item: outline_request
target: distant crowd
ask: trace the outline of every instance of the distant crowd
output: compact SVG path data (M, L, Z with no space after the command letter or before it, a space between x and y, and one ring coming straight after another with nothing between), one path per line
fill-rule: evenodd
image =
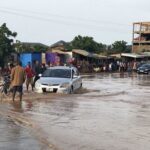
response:
M132 62L121 61L116 61L108 62L92 63L93 62L89 63L88 61L84 61L84 60L82 61L78 61L76 65L76 66L79 70L80 72L85 73L103 72L116 72L114 71L123 72L127 72L136 71L137 67L143 62L131 61Z

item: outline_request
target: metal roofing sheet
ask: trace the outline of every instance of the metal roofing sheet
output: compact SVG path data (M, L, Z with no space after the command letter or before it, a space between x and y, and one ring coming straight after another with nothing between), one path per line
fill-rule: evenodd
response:
M75 53L85 56L89 57L88 56L90 57L90 53L84 50L76 49L72 50L73 53Z
M83 56L94 58L100 59L101 58L108 58L105 56L94 53L90 53L84 50L76 49L72 50L73 53L75 53L79 54Z
M135 58L143 58L149 56L145 54L140 54L130 53L122 53L121 56Z

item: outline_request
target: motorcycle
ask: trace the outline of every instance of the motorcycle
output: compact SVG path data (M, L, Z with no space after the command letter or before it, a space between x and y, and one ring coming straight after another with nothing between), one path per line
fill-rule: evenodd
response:
M10 76L8 75L6 75L2 77L2 83L0 85L0 98L2 101L3 97L3 96L7 96L7 94L8 94L11 81L10 80Z

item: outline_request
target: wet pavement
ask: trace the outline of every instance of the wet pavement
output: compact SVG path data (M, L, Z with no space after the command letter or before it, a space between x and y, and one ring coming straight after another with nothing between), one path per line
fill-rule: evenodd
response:
M92 77L85 77L83 80L83 88L75 93L77 94L67 95L50 94L40 95L32 93L26 93L24 98L25 100L21 103L17 101L15 103L9 102L1 102L0 107L0 132L2 136L0 136L0 149L9 150L31 149L32 150L54 150L105 150L150 150L150 75L122 74L115 73L113 74L98 74Z

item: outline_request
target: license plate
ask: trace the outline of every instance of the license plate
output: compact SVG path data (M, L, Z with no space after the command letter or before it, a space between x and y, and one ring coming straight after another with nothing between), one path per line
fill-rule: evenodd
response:
M47 91L52 92L54 90L52 88L48 88Z

